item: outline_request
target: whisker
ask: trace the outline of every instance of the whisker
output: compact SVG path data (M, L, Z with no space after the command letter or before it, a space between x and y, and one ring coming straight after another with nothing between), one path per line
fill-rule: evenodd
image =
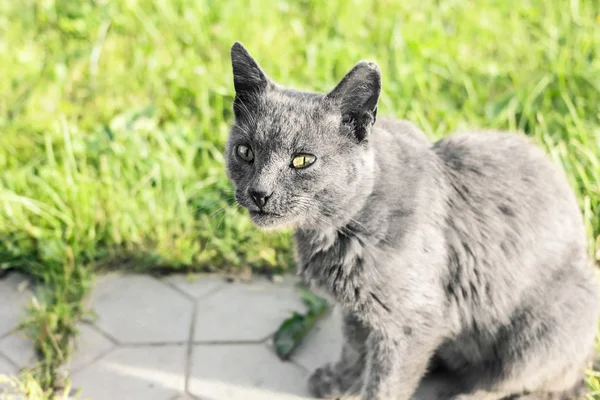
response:
M225 198L217 200L211 203L205 205L201 205L193 207L192 210L195 212L200 211L198 210L209 208L221 202L228 202L228 205L232 205L235 202L235 198L233 197L227 197L229 198ZM229 203L232 202L234 202L233 203Z
M224 206L220 208L214 212L210 214L210 216L211 218L220 213L232 208L232 207L237 204L236 203L230 204Z

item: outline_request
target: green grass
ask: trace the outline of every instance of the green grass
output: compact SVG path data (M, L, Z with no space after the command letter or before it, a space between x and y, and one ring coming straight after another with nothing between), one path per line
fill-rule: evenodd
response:
M243 41L271 77L284 84L305 89L329 90L358 59L376 60L382 68L384 85L379 113L413 120L434 139L458 128L477 127L523 130L543 145L568 176L577 193L586 222L591 257L600 261L600 2L596 0L501 1L471 2L455 0L351 1L300 1L66 0L7 0L0 3L0 268L20 269L45 282L49 290L33 305L26 324L44 359L35 374L47 392L59 381L55 370L66 357L82 310L81 303L96 269L117 267L147 271L219 269L287 269L293 267L288 234L262 234L233 203L232 189L224 173L223 149L231 119L232 82L228 49L235 40ZM600 379L589 377L598 392Z

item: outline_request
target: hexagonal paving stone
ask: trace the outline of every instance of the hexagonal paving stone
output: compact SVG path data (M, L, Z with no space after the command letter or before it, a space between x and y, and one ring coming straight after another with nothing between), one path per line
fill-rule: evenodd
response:
M0 279L0 337L13 329L19 323L25 312L26 306L31 297L31 291L23 287L27 287L28 281L24 275L12 272L4 278Z
M18 368L9 361L7 357L6 357L2 354L0 354L0 375L16 375L18 372Z
M303 340L292 357L297 363L305 368L310 372L317 368L322 366L327 363L337 361L340 355L343 342L342 329L342 314L340 308L336 307L324 316L315 326Z
M182 275L178 274L169 276L163 279L168 283L176 287L193 298L200 298L210 294L228 284L223 277L206 274L198 274Z
M280 285L264 281L257 281L250 283L240 283L230 284L213 294L198 300L195 329L195 341L257 341L265 338L274 332L283 321L290 316L293 311L305 311L306 307L302 302L299 293L288 285Z
M185 362L186 346L143 346L139 347L118 348L99 360L72 375L73 388L82 388L82 398L90 398L96 400L113 400L118 399L139 400L166 400L184 392L185 380Z
M115 344L91 326L87 324L79 324L78 327L79 331L76 338L72 356L69 365L69 369L74 372L83 367L88 365L103 355L107 354L111 349L115 348Z
M99 316L96 324L100 329L122 343L162 343L187 341L192 317L193 305L191 301L174 289L149 276L135 275L111 275L100 279L92 295L91 306Z
M38 361L38 359L31 340L22 331L18 331L7 336L0 340L0 351L14 364L21 368L33 365Z
M296 399L295 395L308 397L306 380L307 376L306 372L289 362L282 362L263 344L245 345L200 345L194 346L193 350L191 370L188 387L190 393L203 399L218 400L247 400L251 399L272 400Z

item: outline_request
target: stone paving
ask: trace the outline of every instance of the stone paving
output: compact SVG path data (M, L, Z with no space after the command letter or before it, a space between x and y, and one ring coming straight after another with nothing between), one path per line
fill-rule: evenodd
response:
M21 332L15 332L15 328L25 315L26 307L31 297L31 292L29 286L29 282L23 275L13 273L0 280L0 375L13 375L18 373L19 369L25 367L35 360L35 354L30 344Z
M149 400L192 399L212 400L287 399L310 398L305 387L309 371L338 355L341 344L338 312L329 312L308 336L289 362L280 362L272 348L271 337L281 322L295 311L306 311L292 278L285 278L280 284L260 279L246 283L228 283L222 278L202 276L195 277L175 276L159 279L144 275L109 274L98 278L87 304L98 316L93 321L82 323L73 358L67 367L71 374L73 386L81 391L81 398L96 400L135 399ZM34 360L34 353L24 336L10 332L23 316L25 306L32 293L25 286L26 279L13 273L0 281L0 374L15 374Z

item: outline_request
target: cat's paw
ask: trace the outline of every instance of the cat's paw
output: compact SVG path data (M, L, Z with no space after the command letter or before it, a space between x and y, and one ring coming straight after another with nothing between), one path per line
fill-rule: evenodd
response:
M344 388L341 387L340 380L333 367L329 364L315 370L309 377L308 382L309 389L312 394L318 398L335 399L339 398L343 394Z

